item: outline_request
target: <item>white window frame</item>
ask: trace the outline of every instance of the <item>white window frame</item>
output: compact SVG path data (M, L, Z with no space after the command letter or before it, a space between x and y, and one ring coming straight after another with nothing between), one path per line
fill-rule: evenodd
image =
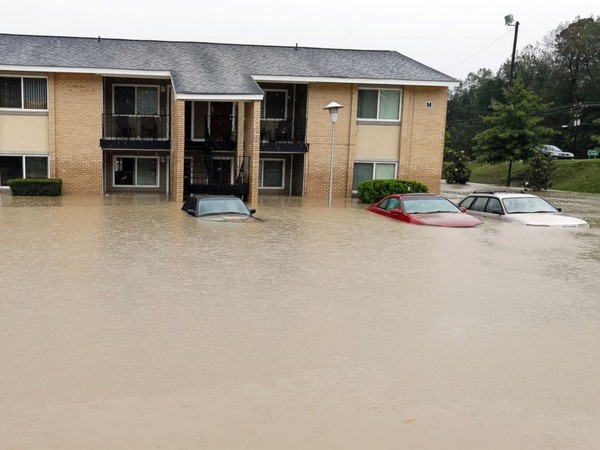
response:
M21 106L18 108L0 107L0 111L28 111L35 112L44 111L48 111L48 80L47 76L32 76L12 75L6 74L4 75L0 75L1 78L19 78L21 82ZM46 79L46 108L40 109L24 108L25 98L24 79Z
M288 117L288 89L264 89L265 96L263 101L264 105L261 105L261 119L264 120L277 121L286 120ZM266 118L266 104L267 92L285 92L284 111L284 117L280 118Z
M354 172L354 164L372 164L373 166L371 176L371 180L375 180L376 168L377 164L385 164L387 165L394 164L394 179L398 178L397 177L398 171L398 162L394 161L376 160L355 160L353 164L353 174ZM357 190L352 189L352 193L357 193Z
M367 122L378 122L399 123L401 120L402 105L403 97L403 89L383 88L379 88L361 87L358 91L364 90L377 91L377 118L364 118L358 117L358 108L357 111L357 120ZM380 114L380 106L381 92L384 91L392 91L399 92L398 119L383 119L379 118Z
M260 166L260 170L259 187L261 189L285 189L285 184L286 175L285 164L286 160L283 158L261 158L259 162ZM278 186L263 186L264 170L264 161L282 161L282 185L277 187Z
M113 187L134 188L156 188L160 187L160 157L156 156L142 156L120 155L114 155L113 158L112 176L113 180ZM156 162L157 171L156 180L157 184L153 185L138 185L137 174L138 169L137 166L137 159L154 159ZM115 175L116 171L116 158L129 158L135 160L134 171L134 184L117 184Z
M160 117L160 85L154 85L132 84L113 84L112 91L112 115L129 116L137 116L156 117ZM134 114L117 114L115 111L115 99L116 87L132 87L135 89L135 93ZM138 114L138 96L137 89L138 87L149 88L156 88L157 92L157 114Z
M41 155L29 154L25 155L5 154L0 153L0 156L5 156L12 157L21 158L22 179L27 179L26 172L26 158L42 158L46 159L47 163L46 178L50 178L50 163L49 156L45 155ZM9 187L6 185L1 185L0 183L0 187Z

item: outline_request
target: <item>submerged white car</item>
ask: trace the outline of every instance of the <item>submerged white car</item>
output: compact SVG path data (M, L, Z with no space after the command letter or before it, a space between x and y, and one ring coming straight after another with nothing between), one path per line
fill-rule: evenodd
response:
M507 192L490 191L486 192L474 192L459 202L458 206L467 210L469 214L532 226L555 227L589 227L588 223L581 219L561 214L561 211L553 206L545 200L535 195L515 192Z

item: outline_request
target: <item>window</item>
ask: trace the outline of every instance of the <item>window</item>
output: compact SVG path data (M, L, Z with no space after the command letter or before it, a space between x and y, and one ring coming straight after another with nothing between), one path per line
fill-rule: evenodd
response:
M47 79L36 77L8 77L0 76L0 108L35 110L47 110Z
M401 90L391 90L359 89L358 104L358 119L387 121L399 121L400 117Z
M488 197L477 197L469 209L476 211L483 212L485 211L485 207L488 201Z
M269 119L283 119L287 118L287 90L266 90L261 111L262 118Z
M393 197L391 198L390 198L385 208L386 210L390 211L394 209L399 209L400 207L399 201L397 198Z
M154 157L114 157L113 185L118 186L159 187L159 182L158 177L159 173L158 158Z
M500 202L497 198L490 198L486 206L485 212L489 213L493 213L497 214L502 212L502 208Z
M285 161L282 159L261 159L259 169L259 188L284 188Z
M48 178L49 175L48 156L0 156L0 186L8 186L8 180L15 178Z
M113 93L113 113L123 115L159 115L159 90L158 86L143 86L115 85Z
M355 162L354 167L353 184L352 191L356 193L358 184L364 181L376 179L394 179L396 175L396 163L382 162Z

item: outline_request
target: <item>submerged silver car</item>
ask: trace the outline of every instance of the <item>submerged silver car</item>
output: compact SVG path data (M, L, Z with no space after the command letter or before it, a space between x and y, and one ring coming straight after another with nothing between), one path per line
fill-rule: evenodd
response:
M485 191L487 192L474 192L459 202L458 206L467 210L469 214L532 226L555 227L589 227L588 223L581 219L561 214L561 211L553 206L545 200L535 195L515 192Z
M205 196L196 196L186 199L181 209L198 218L214 221L235 222L252 220L256 209L249 209L240 198L233 196L217 196L207 195Z

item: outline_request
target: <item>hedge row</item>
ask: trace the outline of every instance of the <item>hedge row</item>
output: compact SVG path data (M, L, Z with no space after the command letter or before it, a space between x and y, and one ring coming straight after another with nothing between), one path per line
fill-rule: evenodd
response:
M357 189L358 193L357 194L360 200L365 203L373 203L377 202L388 195L399 193L424 193L428 192L428 187L420 182L414 181L409 181L393 179L379 179L377 180L370 180L359 183Z
M33 178L27 179L12 179L8 181L12 195L19 196L60 196L62 193L62 179Z

